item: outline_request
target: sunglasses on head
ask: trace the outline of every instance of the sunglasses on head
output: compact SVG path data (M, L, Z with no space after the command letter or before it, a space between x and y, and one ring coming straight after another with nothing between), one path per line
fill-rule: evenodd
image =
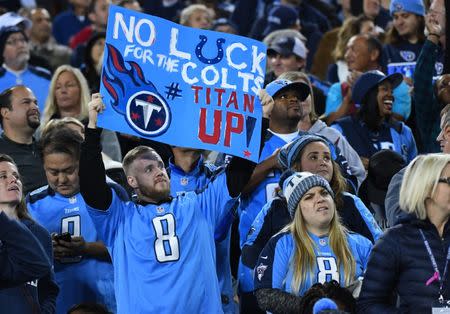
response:
M447 178L439 178L438 182L443 183L448 183L446 184L450 185L450 177L445 177Z

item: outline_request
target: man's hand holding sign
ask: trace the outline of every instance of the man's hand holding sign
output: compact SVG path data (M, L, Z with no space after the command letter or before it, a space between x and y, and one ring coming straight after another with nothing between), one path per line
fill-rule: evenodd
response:
M238 197L252 174L259 152L268 124L262 126L261 109L257 95L263 81L266 48L261 43L236 36L186 28L151 16L112 7L109 16L107 44L100 94L94 94L89 105L89 122L80 158L80 190L98 234L110 252L114 267L117 307L118 313L221 313L222 307L219 286L216 273L214 231L229 214L230 208L224 205ZM144 146L135 147L124 157L123 164L128 183L139 198L136 203L123 200L115 187L107 186L101 157L100 134L97 123L102 126L122 132L147 137L174 145L211 149L236 155L224 169L218 172L201 191L183 193L175 197L170 197L170 181L160 156L151 148ZM269 117L272 105L264 105L264 116Z
M259 149L259 138L261 122L261 111L257 95L263 84L265 72L265 45L251 39L233 35L185 27L159 18L112 6L109 15L104 64L101 82L101 90L107 109L99 118L99 125L117 131L148 138L177 146L192 147L218 151L250 159L256 161Z

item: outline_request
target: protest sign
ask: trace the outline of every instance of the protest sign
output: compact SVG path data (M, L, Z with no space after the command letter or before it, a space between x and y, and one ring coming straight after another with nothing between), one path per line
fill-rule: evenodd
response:
M100 91L107 108L99 118L99 125L106 128L178 146L197 148L219 151L257 161L260 141L262 109L257 96L259 89L263 87L266 58L266 46L262 43L245 37L187 27L156 17L111 5L109 15Z

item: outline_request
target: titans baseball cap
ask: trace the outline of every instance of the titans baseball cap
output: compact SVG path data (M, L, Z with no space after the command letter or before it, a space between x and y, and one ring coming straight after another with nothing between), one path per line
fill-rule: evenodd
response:
M32 26L32 22L27 18L20 15L14 12L6 12L0 16L0 29L5 27L18 26L22 22L26 30Z
M398 73L394 73L388 76L386 76L383 72L376 70L363 73L356 81L352 88L352 99L356 104L361 104L369 91L383 82L388 81L391 83L393 89L400 85L403 80L402 74Z
M297 91L298 91L300 101L304 101L308 96L310 94L310 90L309 86L305 83L301 82L293 82L288 80L282 79L278 79L274 81L273 81L266 86L265 89L268 94L273 97L274 97L282 91L284 91L290 89Z
M277 53L283 56L289 56L293 54L301 58L306 59L307 55L307 50L304 44L301 40L296 37L279 37L271 43L267 51L268 54L272 54Z

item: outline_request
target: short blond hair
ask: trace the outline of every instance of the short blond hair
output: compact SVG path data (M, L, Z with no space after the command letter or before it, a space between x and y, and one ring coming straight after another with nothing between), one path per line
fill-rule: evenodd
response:
M215 15L214 11L211 9L202 4L191 4L182 10L180 16L180 20L179 24L186 26L190 26L188 22L190 18L195 11L201 11L207 13L212 23L213 18L214 19Z
M433 195L437 187L438 181L444 168L450 163L450 154L435 154L421 155L415 158L407 167L401 184L399 204L402 209L407 212L414 215L421 220L425 220L427 217L427 211L425 201Z

